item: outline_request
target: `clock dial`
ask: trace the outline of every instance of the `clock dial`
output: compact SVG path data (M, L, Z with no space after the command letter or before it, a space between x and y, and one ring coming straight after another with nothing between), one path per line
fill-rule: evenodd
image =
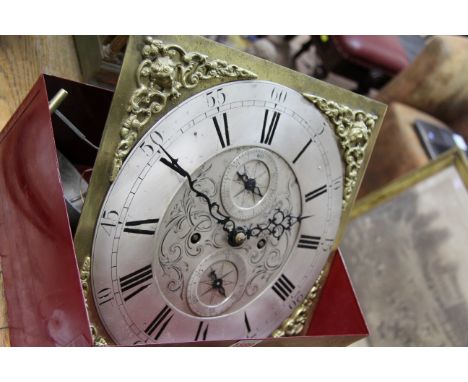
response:
M305 297L322 269L337 231L341 215L343 170L334 132L317 109L297 92L278 84L264 81L243 81L220 85L199 94L180 104L148 130L128 156L104 201L94 237L92 259L92 286L97 309L108 334L119 344L179 342L226 339L267 337ZM212 92L222 95L213 103Z

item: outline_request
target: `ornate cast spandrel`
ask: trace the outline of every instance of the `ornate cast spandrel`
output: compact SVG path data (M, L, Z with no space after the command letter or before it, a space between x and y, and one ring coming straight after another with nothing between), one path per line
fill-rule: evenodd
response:
M346 208L357 186L359 172L363 164L367 147L377 120L377 116L360 110L353 110L347 106L310 94L304 93L304 97L313 103L321 112L325 114L333 126L335 133L339 140L343 161L345 164L345 174L343 194L343 210Z
M86 257L80 270L80 276L82 289L85 302L86 309L88 309L89 285L89 281L91 269L91 261L90 257ZM92 336L93 344L95 346L107 346L108 344L104 338L100 336L96 327L92 324L90 324L90 328Z
M188 52L178 45L165 44L161 41L148 36L141 51L141 61L136 72L136 89L130 98L126 116L121 125L120 134L121 140L117 146L114 157L110 181L115 180L124 160L137 140L142 129L148 122L152 116L164 110L168 100L177 98L181 95L180 91L184 89L194 89L201 81L215 79L253 79L258 78L256 74L248 70L219 59L209 60L208 56L197 52Z

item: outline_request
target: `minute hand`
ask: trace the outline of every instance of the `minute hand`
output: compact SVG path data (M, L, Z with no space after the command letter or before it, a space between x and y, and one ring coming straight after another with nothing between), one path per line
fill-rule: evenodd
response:
M160 161L176 172L183 177L187 179L190 189L199 197L205 200L207 204L210 215L216 220L218 224L222 225L224 230L229 233L235 229L235 224L233 220L228 216L220 212L220 207L218 203L211 201L207 195L196 188L195 187L195 183L192 179L189 173L183 168L179 164L177 159L173 157L160 145L159 146L161 149L169 159L161 158Z
M295 224L299 223L303 220L308 218L311 216L294 216L289 213L287 214L278 208L277 207L276 211L267 223L262 224L258 224L244 229L248 240L250 237L257 237L264 232L271 235L277 239L280 239L284 232L289 231Z

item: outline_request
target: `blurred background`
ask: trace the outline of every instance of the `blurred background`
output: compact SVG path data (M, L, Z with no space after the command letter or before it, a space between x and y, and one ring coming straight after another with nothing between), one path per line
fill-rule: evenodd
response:
M352 91L378 100L388 105L387 113L364 179L353 216L341 247L371 334L357 345L370 346L468 346L468 213L467 170L464 155L467 151L468 127L468 38L461 36L276 36L235 36L213 35L205 37ZM42 72L114 90L118 78L128 37L122 36L0 36L0 131ZM0 303L0 335L6 327L4 308Z

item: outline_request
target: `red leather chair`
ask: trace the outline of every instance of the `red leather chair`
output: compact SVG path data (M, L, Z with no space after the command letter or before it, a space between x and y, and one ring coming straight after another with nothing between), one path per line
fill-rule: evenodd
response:
M310 41L305 44L295 55L295 60L312 45L316 45L316 52L322 62L315 70L314 77L324 78L332 72L356 81L358 85L356 92L363 94L367 93L371 87L378 89L407 66L410 62L409 55L400 36L312 36Z

